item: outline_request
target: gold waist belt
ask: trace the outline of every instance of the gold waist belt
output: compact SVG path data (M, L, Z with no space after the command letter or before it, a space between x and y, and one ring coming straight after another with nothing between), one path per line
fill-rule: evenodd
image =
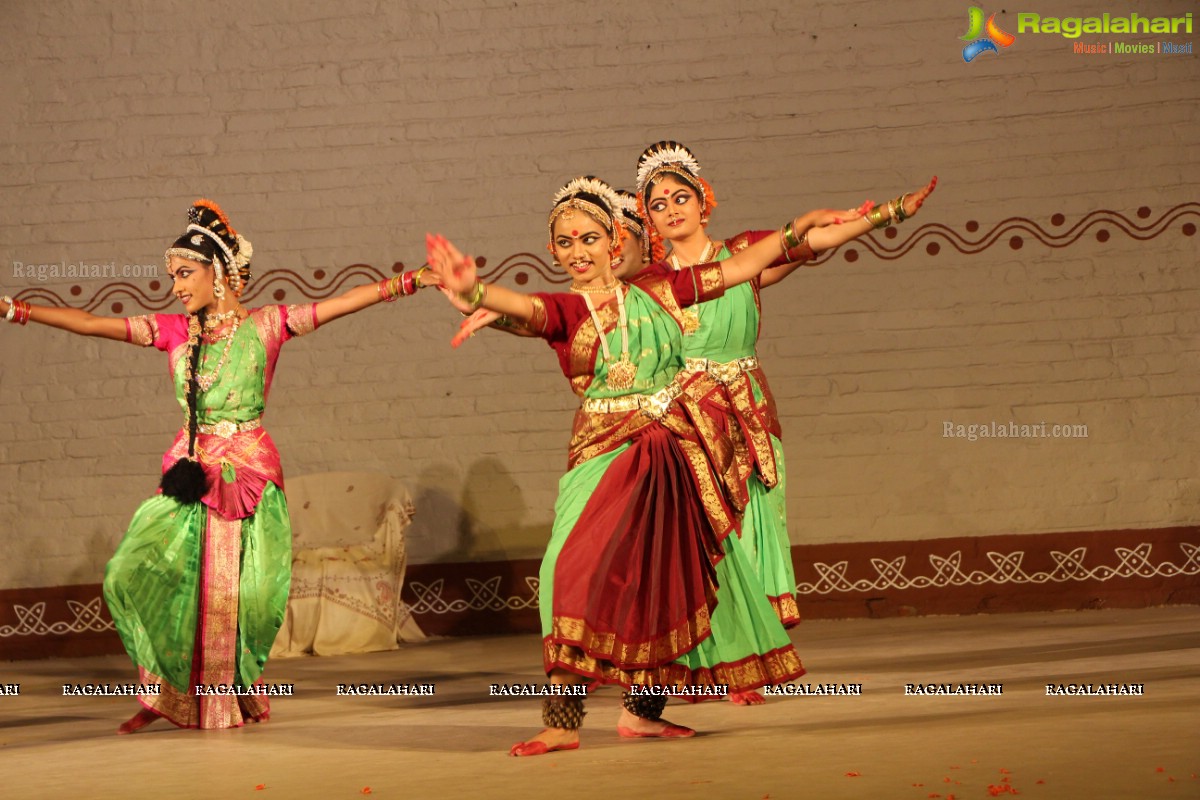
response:
M198 424L198 432L202 434L219 436L223 438L230 438L238 433L255 430L261 428L261 417L241 423L237 423L227 420L214 424Z
M671 404L682 392L680 385L674 382L664 388L650 395L635 394L612 398L586 398L582 405L584 412L595 414L627 412L641 410L653 419L661 419L666 413Z
M738 379L741 374L759 369L759 363L756 355L722 363L710 359L696 358L685 358L685 370L692 372L706 372L723 384L728 384Z

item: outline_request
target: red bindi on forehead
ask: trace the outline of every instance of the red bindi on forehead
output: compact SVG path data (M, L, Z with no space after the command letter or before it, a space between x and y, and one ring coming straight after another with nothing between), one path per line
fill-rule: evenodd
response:
M571 234L573 237L577 237L578 235L578 231L576 230L572 230Z
M663 193L664 196L669 195L670 192L669 189L665 189L664 188Z

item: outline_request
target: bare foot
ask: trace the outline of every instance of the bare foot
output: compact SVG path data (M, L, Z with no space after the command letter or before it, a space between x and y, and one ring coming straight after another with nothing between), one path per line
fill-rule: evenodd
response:
M560 750L573 750L579 748L579 738L578 731L558 728L546 728L529 740L515 744L510 750L510 756L532 756Z
M695 736L695 730L683 726L675 725L665 720L652 721L637 716L623 708L617 726L617 733L624 738L685 738Z
M765 698L760 692L754 691L747 692L738 692L729 694L728 699L732 704L745 706L766 704Z
M148 709L143 708L130 718L119 726L117 733L120 735L130 734L135 732L148 725L158 719L159 715Z

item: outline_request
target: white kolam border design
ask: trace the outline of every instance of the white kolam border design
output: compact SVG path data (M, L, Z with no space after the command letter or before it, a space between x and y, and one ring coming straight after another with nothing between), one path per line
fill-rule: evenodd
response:
M1020 550L1007 553L988 551L986 555L993 569L966 572L962 570L963 550L957 550L945 557L935 554L928 555L933 574L905 576L908 556L901 556L891 560L876 558L869 559L877 574L872 578L852 580L846 576L851 562L841 561L831 564L816 562L812 565L818 574L817 581L798 583L795 593L797 597L900 589L927 589L965 586L1041 584L1200 575L1200 544L1183 542L1179 545L1185 557L1180 565L1168 560L1156 564L1151 559L1152 543L1141 543L1134 547L1114 547L1117 564L1089 567L1085 564L1088 548L1083 545L1064 552L1051 549L1050 554L1055 563L1052 570L1028 572L1022 566L1027 551ZM442 595L445 587L444 578L426 584L410 581L405 587L417 601L409 607L414 614L446 614L470 611L499 611L538 608L538 577L524 577L530 595L503 597L499 593L501 577L497 576L484 581L465 579L471 595L465 599L446 600Z
M469 611L512 611L538 608L538 594L540 582L538 576L527 576L523 579L530 593L526 596L501 597L499 593L502 576L495 576L484 581L471 578L464 579L471 595L465 599L446 600L442 596L445 586L445 579L438 579L428 584L410 580L405 585L404 590L416 597L416 603L407 606L412 614L448 614Z
M102 617L102 599L98 596L86 602L71 600L65 601L74 618L68 621L46 622L44 618L47 606L47 602L38 602L26 607L15 603L12 607L18 620L15 625L0 625L0 637L59 635L90 632L101 632L115 629L114 623Z
M1116 563L1087 567L1088 547L1082 546L1066 551L1050 550L1054 565L1051 570L1027 572L1022 566L1027 551L986 552L992 570L962 570L963 550L955 550L948 556L928 555L932 574L906 576L908 557L869 559L876 574L872 578L849 579L849 560L833 563L813 562L818 578L813 582L800 582L796 587L796 597L885 590L928 589L964 586L1043 584L1165 577L1200 576L1200 544L1181 541L1182 563L1152 560L1152 543L1141 543L1133 547L1114 547ZM426 583L408 580L403 590L414 602L404 602L406 612L415 615L442 615L478 611L506 612L538 608L539 577L525 576L526 593L505 597L500 594L502 575L484 580L466 578L467 598L446 599L446 579L442 578ZM12 606L18 621L13 625L0 625L0 638L57 635L114 630L114 624L101 616L101 597L84 602L69 599L66 603L73 617L65 621L46 622L47 602Z
M1084 563L1088 547L1080 546L1065 552L1050 550L1055 566L1049 571L1026 572L1021 565L1027 553L1021 550L1005 553L989 551L985 554L994 568L990 571L978 570L962 571L962 550L957 550L947 557L929 554L933 574L908 577L904 573L908 557L901 556L891 560L876 558L870 560L876 574L874 578L853 580L847 579L848 561L827 564L817 561L813 565L819 576L815 582L798 583L796 595L825 595L837 592L861 592L888 589L915 589L1014 584L1039 584L1111 580L1115 578L1144 578L1200 575L1200 545L1184 542L1179 544L1185 557L1182 565L1166 561L1156 564L1151 559L1152 544L1142 543L1133 548L1115 547L1117 565L1089 567Z

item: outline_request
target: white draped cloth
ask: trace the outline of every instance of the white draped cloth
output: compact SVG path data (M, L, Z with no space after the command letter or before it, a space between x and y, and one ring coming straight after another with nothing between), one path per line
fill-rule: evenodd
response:
M399 641L419 641L425 638L400 595L406 567L405 532L416 510L406 485L391 476L372 473L333 472L287 478L286 495L293 528L293 574L286 617L271 651L271 657L349 654L397 649Z

